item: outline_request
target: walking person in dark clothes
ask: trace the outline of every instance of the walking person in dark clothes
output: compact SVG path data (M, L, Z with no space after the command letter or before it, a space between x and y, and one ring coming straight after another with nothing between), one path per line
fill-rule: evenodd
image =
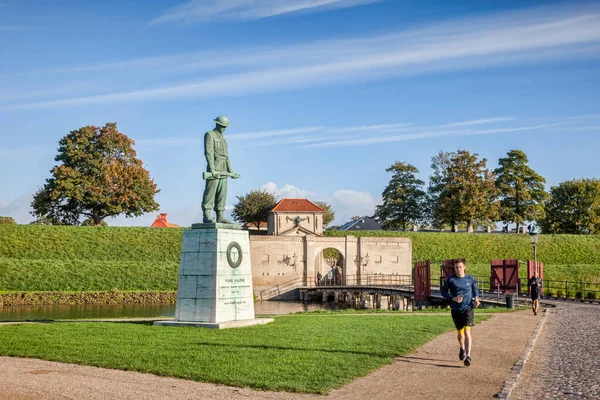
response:
M449 278L441 289L441 293L444 298L451 301L451 314L458 334L457 336L460 347L459 358L467 366L471 366L471 350L472 344L471 329L474 319L474 309L480 306L478 287L476 281L472 276L465 273L466 268L465 263L461 261L455 265L455 274Z
M528 286L530 286L530 290L532 302L532 308L534 315L537 315L539 304L539 300L541 292L542 280L538 276L537 270L534 271L534 276L531 277L528 282Z

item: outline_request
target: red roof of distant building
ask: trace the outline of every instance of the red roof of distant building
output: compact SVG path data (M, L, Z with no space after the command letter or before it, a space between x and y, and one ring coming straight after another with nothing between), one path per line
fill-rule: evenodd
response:
M310 201L306 199L282 199L270 212L324 212L324 210L316 205Z
M169 223L167 220L167 214L165 213L161 213L152 224L151 227L170 228L178 228L179 226L175 224Z

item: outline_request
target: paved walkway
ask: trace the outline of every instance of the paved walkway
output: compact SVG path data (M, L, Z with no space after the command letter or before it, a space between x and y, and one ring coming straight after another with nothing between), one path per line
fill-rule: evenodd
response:
M596 305L566 304L555 309L551 310L536 342L534 349L510 398L515 399L600 399L600 307Z
M541 317L535 317L528 311L498 314L474 327L473 365L466 369L458 359L458 349L455 332L441 335L407 356L399 357L394 364L383 367L364 377L357 379L325 396L259 391L154 376L149 374L113 370L28 359L0 357L0 398L13 400L104 399L270 399L282 400L311 399L365 399L376 400L406 398L415 399L427 399L448 398L454 400L491 398L500 391L513 366L521 357Z

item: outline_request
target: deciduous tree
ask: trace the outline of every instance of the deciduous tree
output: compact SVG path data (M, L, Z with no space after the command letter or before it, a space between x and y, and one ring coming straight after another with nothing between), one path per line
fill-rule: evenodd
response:
M243 224L254 224L258 230L261 222L267 222L267 218L271 210L276 205L277 201L275 196L265 190L254 190L243 196L237 196L238 201L233 208L232 215L235 220Z
M324 230L335 218L335 212L334 212L329 204L323 201L316 201L313 203L324 210L324 212L322 218L322 224Z
M516 232L520 231L518 226L526 221L532 221L541 220L545 217L544 208L544 202L550 197L544 189L545 179L527 165L528 161L527 157L523 151L519 150L512 150L507 153L507 157L499 159L499 167L495 170L496 178L495 182L496 186L500 191L500 220L507 222L514 222L517 226Z
M556 186L551 187L550 194L550 199L546 204L546 217L542 222L542 230L546 233L573 234L600 234L600 179L576 179L569 181L565 181Z
M458 221L458 215L449 215L441 213L442 209L439 205L447 180L447 174L450 163L450 158L456 153L439 151L437 155L432 157L431 162L431 168L433 172L429 179L427 190L428 197L425 210L427 219L432 228L440 229L449 224L454 232Z
M383 204L377 206L375 214L383 223L383 229L401 229L405 231L408 224L418 223L422 221L424 217L427 198L427 193L423 190L424 182L416 178L415 174L419 172L417 168L410 164L401 162L395 162L392 166L386 169L387 173L392 171L393 175L389 183L382 193Z
M448 168L445 175L444 182L439 199L437 212L442 220L452 222L463 221L467 223L467 231L472 233L474 221L495 221L498 217L498 207L497 198L499 191L495 186L493 173L486 168L487 160L484 158L478 161L478 153L471 154L465 150L460 150L450 157Z
M158 210L159 206L154 200L154 196L159 190L133 149L134 141L124 134L118 131L116 123L107 123L104 127L88 126L72 131L59 141L58 153L54 160L60 163L51 169L52 177L46 180L46 184L35 194L32 203L33 210L32 214L39 219L44 219L54 224L79 225L81 218L91 218L94 225L99 225L107 217L124 214L127 218Z

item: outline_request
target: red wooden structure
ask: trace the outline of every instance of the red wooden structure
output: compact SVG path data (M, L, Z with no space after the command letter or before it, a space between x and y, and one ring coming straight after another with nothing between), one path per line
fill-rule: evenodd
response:
M427 261L416 262L414 266L414 298L416 302L422 301L426 301L430 297L431 293L430 268L430 260L425 260Z
M519 279L518 275L519 269L519 264L517 259L506 259L502 260L491 260L490 265L491 263L490 289L493 291L498 290L504 293L509 292L516 292L519 284Z
M534 260L528 260L527 263L527 280L529 281L530 278L534 276L535 267L535 263ZM543 275L543 263L538 261L537 262L537 266L538 278L542 279L542 282L544 278ZM530 294L530 288L528 285L527 290L528 294ZM543 285L541 289L541 294L543 294Z

